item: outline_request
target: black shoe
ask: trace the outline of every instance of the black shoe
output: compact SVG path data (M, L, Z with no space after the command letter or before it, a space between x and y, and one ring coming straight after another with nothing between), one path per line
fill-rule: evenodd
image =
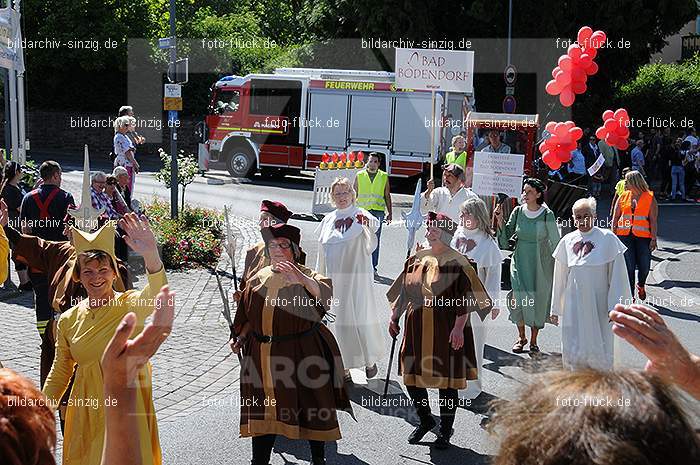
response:
M23 292L31 291L33 288L31 281L27 281L27 282L18 286L19 290Z
M434 446L438 449L447 449L451 445L450 440L455 430L451 428L449 432L445 432L441 430L439 432L436 441L435 439Z
M408 440L409 444L416 444L420 442L425 435L432 429L437 425L436 421L431 417L430 417L424 421L421 421L421 423L409 436Z

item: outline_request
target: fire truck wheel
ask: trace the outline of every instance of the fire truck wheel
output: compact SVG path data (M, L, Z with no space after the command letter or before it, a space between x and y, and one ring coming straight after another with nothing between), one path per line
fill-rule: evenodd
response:
M255 159L254 155L244 148L239 147L235 147L227 153L225 160L227 169L232 177L246 177L252 175L255 168Z

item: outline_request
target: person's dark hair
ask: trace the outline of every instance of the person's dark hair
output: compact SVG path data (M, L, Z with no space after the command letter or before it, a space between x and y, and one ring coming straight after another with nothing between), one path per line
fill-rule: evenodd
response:
M80 282L81 264L80 258L83 258L86 263L90 261L97 260L100 264L106 262L115 274L117 275L120 273L115 268L112 258L108 253L101 250L90 250L80 253L76 258L76 262L73 270L73 274L72 279L77 282Z
M544 194L546 190L546 187L543 182L538 179L534 178L526 178L523 184L528 185L535 189L538 193L542 194L537 199L537 204L541 206L544 202Z
M368 156L368 161L370 157L375 157L380 164L382 163L383 157L381 152L370 152Z
M106 183L109 185L115 185L115 187L118 183L118 182L115 176L109 175L107 176L106 177Z
M2 180L0 182L0 193L2 193L7 183L15 177L20 170L21 172L21 166L18 162L14 161L8 161L5 166L3 170Z
M55 465L54 450L56 439L54 411L47 405L45 396L29 380L9 369L4 368L0 370L0 463L7 465Z
M683 150L690 150L691 146L691 142L686 140L681 143L680 149Z
M555 371L539 375L533 383L521 390L515 400L498 402L488 430L499 435L500 449L492 465L683 465L700 462L700 441L685 416L671 388L658 378L636 371L598 371L589 369L578 371Z
M61 166L56 162L51 160L47 160L41 164L39 169L40 177L45 181L47 181L57 173L61 172Z

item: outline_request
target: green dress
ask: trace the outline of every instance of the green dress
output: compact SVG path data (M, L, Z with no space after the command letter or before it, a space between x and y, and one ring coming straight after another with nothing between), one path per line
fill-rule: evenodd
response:
M508 240L513 234L517 232L517 244L511 260L510 270L513 293L515 304L511 309L509 319L516 324L522 321L528 326L540 329L544 327L545 322L549 315L553 280L554 261L552 254L560 239L555 217L552 211L545 206L545 211L534 218L530 218L521 210L528 208L523 205L514 209L511 214L507 223L498 231L497 235L500 247L507 248Z

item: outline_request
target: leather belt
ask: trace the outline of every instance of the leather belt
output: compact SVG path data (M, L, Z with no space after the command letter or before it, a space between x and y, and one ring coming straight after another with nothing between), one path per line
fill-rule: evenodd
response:
M278 336L274 336L264 335L257 333L253 331L252 333L253 337L261 343L269 343L287 341L301 338L309 335L313 333L317 330L320 323L317 320L312 326L312 327L304 331L297 333L290 334Z

